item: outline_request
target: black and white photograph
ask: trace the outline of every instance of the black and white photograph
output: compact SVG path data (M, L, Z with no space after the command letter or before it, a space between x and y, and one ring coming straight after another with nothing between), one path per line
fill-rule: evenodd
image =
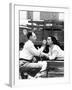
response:
M36 78L34 79L41 78L57 78L64 77L64 12L57 12L41 11L24 10L19 10L19 41L19 79L31 79Z
M12 86L16 85L14 86L22 85L20 86L31 85L44 85L52 83L61 83L68 82L69 78L69 55L68 57L69 51L68 46L69 42L68 27L68 8L64 7L58 7L40 6L29 5L17 4L11 4L10 14L12 15L12 20L10 30L11 28L10 38L11 36L10 44L12 48L10 66L10 85Z

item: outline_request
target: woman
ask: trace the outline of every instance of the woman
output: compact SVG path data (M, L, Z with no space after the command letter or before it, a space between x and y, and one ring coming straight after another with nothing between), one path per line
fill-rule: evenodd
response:
M49 53L48 54L44 53L44 57L45 56L51 60L55 59L56 57L58 61L59 60L63 60L64 58L64 52L60 47L60 46L55 37L51 36L50 35L47 39L47 43L49 46Z

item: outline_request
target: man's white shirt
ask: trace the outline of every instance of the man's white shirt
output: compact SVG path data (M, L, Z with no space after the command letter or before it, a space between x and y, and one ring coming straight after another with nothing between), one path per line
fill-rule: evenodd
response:
M40 55L44 49L44 46L43 46L39 49L37 50L34 45L32 41L30 40L28 40L25 44L23 49L24 50L20 51L20 58L21 58L25 59L30 60L35 56L40 56Z

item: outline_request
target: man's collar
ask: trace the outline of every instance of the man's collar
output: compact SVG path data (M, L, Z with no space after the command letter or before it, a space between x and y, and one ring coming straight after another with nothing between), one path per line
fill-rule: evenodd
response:
M32 43L34 43L30 40L27 40Z

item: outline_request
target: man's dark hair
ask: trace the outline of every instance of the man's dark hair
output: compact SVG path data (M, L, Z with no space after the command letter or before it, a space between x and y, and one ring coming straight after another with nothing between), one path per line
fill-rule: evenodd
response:
M28 40L30 37L31 35L32 37L32 32L28 32L27 35Z

